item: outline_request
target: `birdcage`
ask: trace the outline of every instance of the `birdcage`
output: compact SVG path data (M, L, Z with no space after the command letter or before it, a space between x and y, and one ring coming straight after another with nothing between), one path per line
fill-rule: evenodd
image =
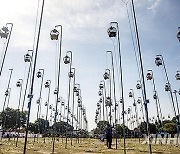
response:
M133 93L131 92L129 92L129 96L130 98L133 97Z
M104 88L104 84L102 83L100 83L99 86L100 89L103 89Z
M116 37L117 31L116 27L110 26L107 31L110 38L111 37Z
M24 55L24 61L27 62L31 62L31 55L27 53L27 54Z
M175 76L176 80L180 80L180 71L177 71L176 75Z
M158 55L155 59L155 64L158 66L162 65L162 60Z
M42 77L42 74L39 70L36 75L37 75L38 78Z
M170 85L171 84L167 83L165 85L165 91L170 91Z
M51 40L58 40L59 34L59 32L55 29L53 29L50 33Z
M147 80L151 80L153 78L152 73L148 72L146 76Z
M63 60L65 64L69 64L70 62L70 58L67 54L63 59Z
M21 87L21 82L19 81L17 81L16 85L17 87Z
M109 79L110 76L108 72L105 72L103 76L105 80Z

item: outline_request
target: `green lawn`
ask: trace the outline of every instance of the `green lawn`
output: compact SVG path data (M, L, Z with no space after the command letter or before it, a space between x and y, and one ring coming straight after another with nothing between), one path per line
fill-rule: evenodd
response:
M63 139L63 143L62 144L62 139L60 137L59 141L56 141L55 146L55 153L60 154L70 154L68 153L77 154L91 154L95 153L112 154L116 154L123 153L123 140L118 140L118 148L116 151L115 146L115 140L113 140L113 144L112 149L107 149L105 142L101 142L100 140L96 139L80 139L79 143L75 142L78 140L74 139L73 140L73 144L71 147L71 142L69 138L68 142L67 149L65 149L65 139ZM52 143L50 138L46 138L46 143L43 143L43 139L38 139L38 141L34 142L33 139L28 139L27 152L27 154L47 154L51 153L52 149ZM23 153L23 149L24 143L23 144L24 139L20 139L18 145L18 147L15 146L15 142L13 138L9 141L6 140L8 139L3 139L0 143L0 154L18 154ZM127 154L147 154L149 151L149 145L139 144L138 139L128 139L126 144L127 150ZM172 145L152 145L152 147L153 153L158 154L180 154L180 145L179 147Z

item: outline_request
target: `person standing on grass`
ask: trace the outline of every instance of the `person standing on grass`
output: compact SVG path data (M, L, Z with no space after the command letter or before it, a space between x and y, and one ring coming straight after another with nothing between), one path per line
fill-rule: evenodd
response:
M108 149L111 149L112 141L112 129L110 124L108 124L107 127L106 133L107 145Z

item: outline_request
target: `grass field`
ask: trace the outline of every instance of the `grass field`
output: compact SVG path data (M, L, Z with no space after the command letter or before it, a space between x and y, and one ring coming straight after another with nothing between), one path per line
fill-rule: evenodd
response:
M55 146L55 153L58 154L94 154L98 153L109 154L118 154L123 153L123 140L118 140L118 147L116 151L115 146L115 141L113 141L113 144L112 149L107 149L107 148L105 144L107 142L101 142L100 140L96 139L80 139L79 143L77 143L77 139L73 139L73 144L71 147L71 143L70 139L68 140L67 149L65 149L65 139L63 139L63 144L61 139L58 140L60 141L56 141ZM28 139L27 152L27 154L48 154L52 152L52 141L50 138L46 138L46 143L44 143L42 138L40 139L39 137L38 141L33 142L35 141L32 139ZM0 143L0 154L18 154L23 153L24 139L19 139L18 146L18 147L15 146L15 142L12 138L9 142L7 139L3 139ZM126 144L127 148L127 154L147 154L149 149L149 145L140 144L138 143L138 139L128 139ZM152 149L154 154L180 154L180 145L179 147L172 145L152 145Z

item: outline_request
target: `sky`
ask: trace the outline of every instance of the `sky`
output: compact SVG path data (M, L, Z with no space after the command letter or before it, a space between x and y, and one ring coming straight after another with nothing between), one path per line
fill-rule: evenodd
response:
M116 21L119 25L121 48L124 92L125 108L132 106L133 100L128 97L129 89L133 88L136 100L140 96L140 92L136 89L136 85L138 78L138 70L133 48L127 13L127 7L130 13L130 1L126 0L123 1L119 0L60 0L45 0L45 4L41 31L37 62L37 72L40 67L45 69L44 81L50 79L52 82L50 100L51 104L55 104L53 92L55 88L56 72L57 67L56 65L58 52L57 49L57 42L50 41L50 32L55 26L60 24L63 28L62 49L63 58L68 50L72 51L73 55L72 66L76 68L76 80L81 86L83 104L86 107L87 113L89 131L97 126L94 121L96 105L99 99L98 93L100 80L102 80L105 69L110 67L111 62L110 55L106 54L107 49L114 51L113 41L108 37L107 30L111 21ZM168 93L164 91L164 86L166 82L164 76L163 69L156 66L154 62L156 54L162 54L164 58L172 89L180 90L179 83L175 78L176 71L180 69L180 44L176 37L179 25L180 0L134 0L141 46L144 70L145 74L149 68L154 71L154 76L163 114L166 118L169 114L173 116L172 108ZM9 75L8 68L13 68L13 73L10 87L12 88L9 107L18 108L19 89L16 87L16 83L19 78L25 79L27 75L28 64L24 63L23 56L29 49L33 49L34 36L38 2L41 7L42 0L0 0L1 9L0 10L0 28L10 22L14 24L7 54L2 74L0 78L0 102L3 107L4 93L6 89ZM60 95L64 98L67 104L68 79L67 75L68 71L68 66L62 63L61 66ZM40 80L35 77L34 94L31 111L31 122L36 119L37 106L36 101L38 98L40 86ZM150 81L146 81L147 96L151 103L148 105L150 117L156 116L155 103L152 97L152 85ZM47 98L47 89L43 88L42 93L42 114L45 115L44 103ZM118 74L116 74L116 94L117 100L120 100L120 91L118 85ZM2 59L4 40L0 38L0 54ZM27 99L25 105L27 108ZM115 59L118 57L114 54ZM131 14L130 19L132 23Z

